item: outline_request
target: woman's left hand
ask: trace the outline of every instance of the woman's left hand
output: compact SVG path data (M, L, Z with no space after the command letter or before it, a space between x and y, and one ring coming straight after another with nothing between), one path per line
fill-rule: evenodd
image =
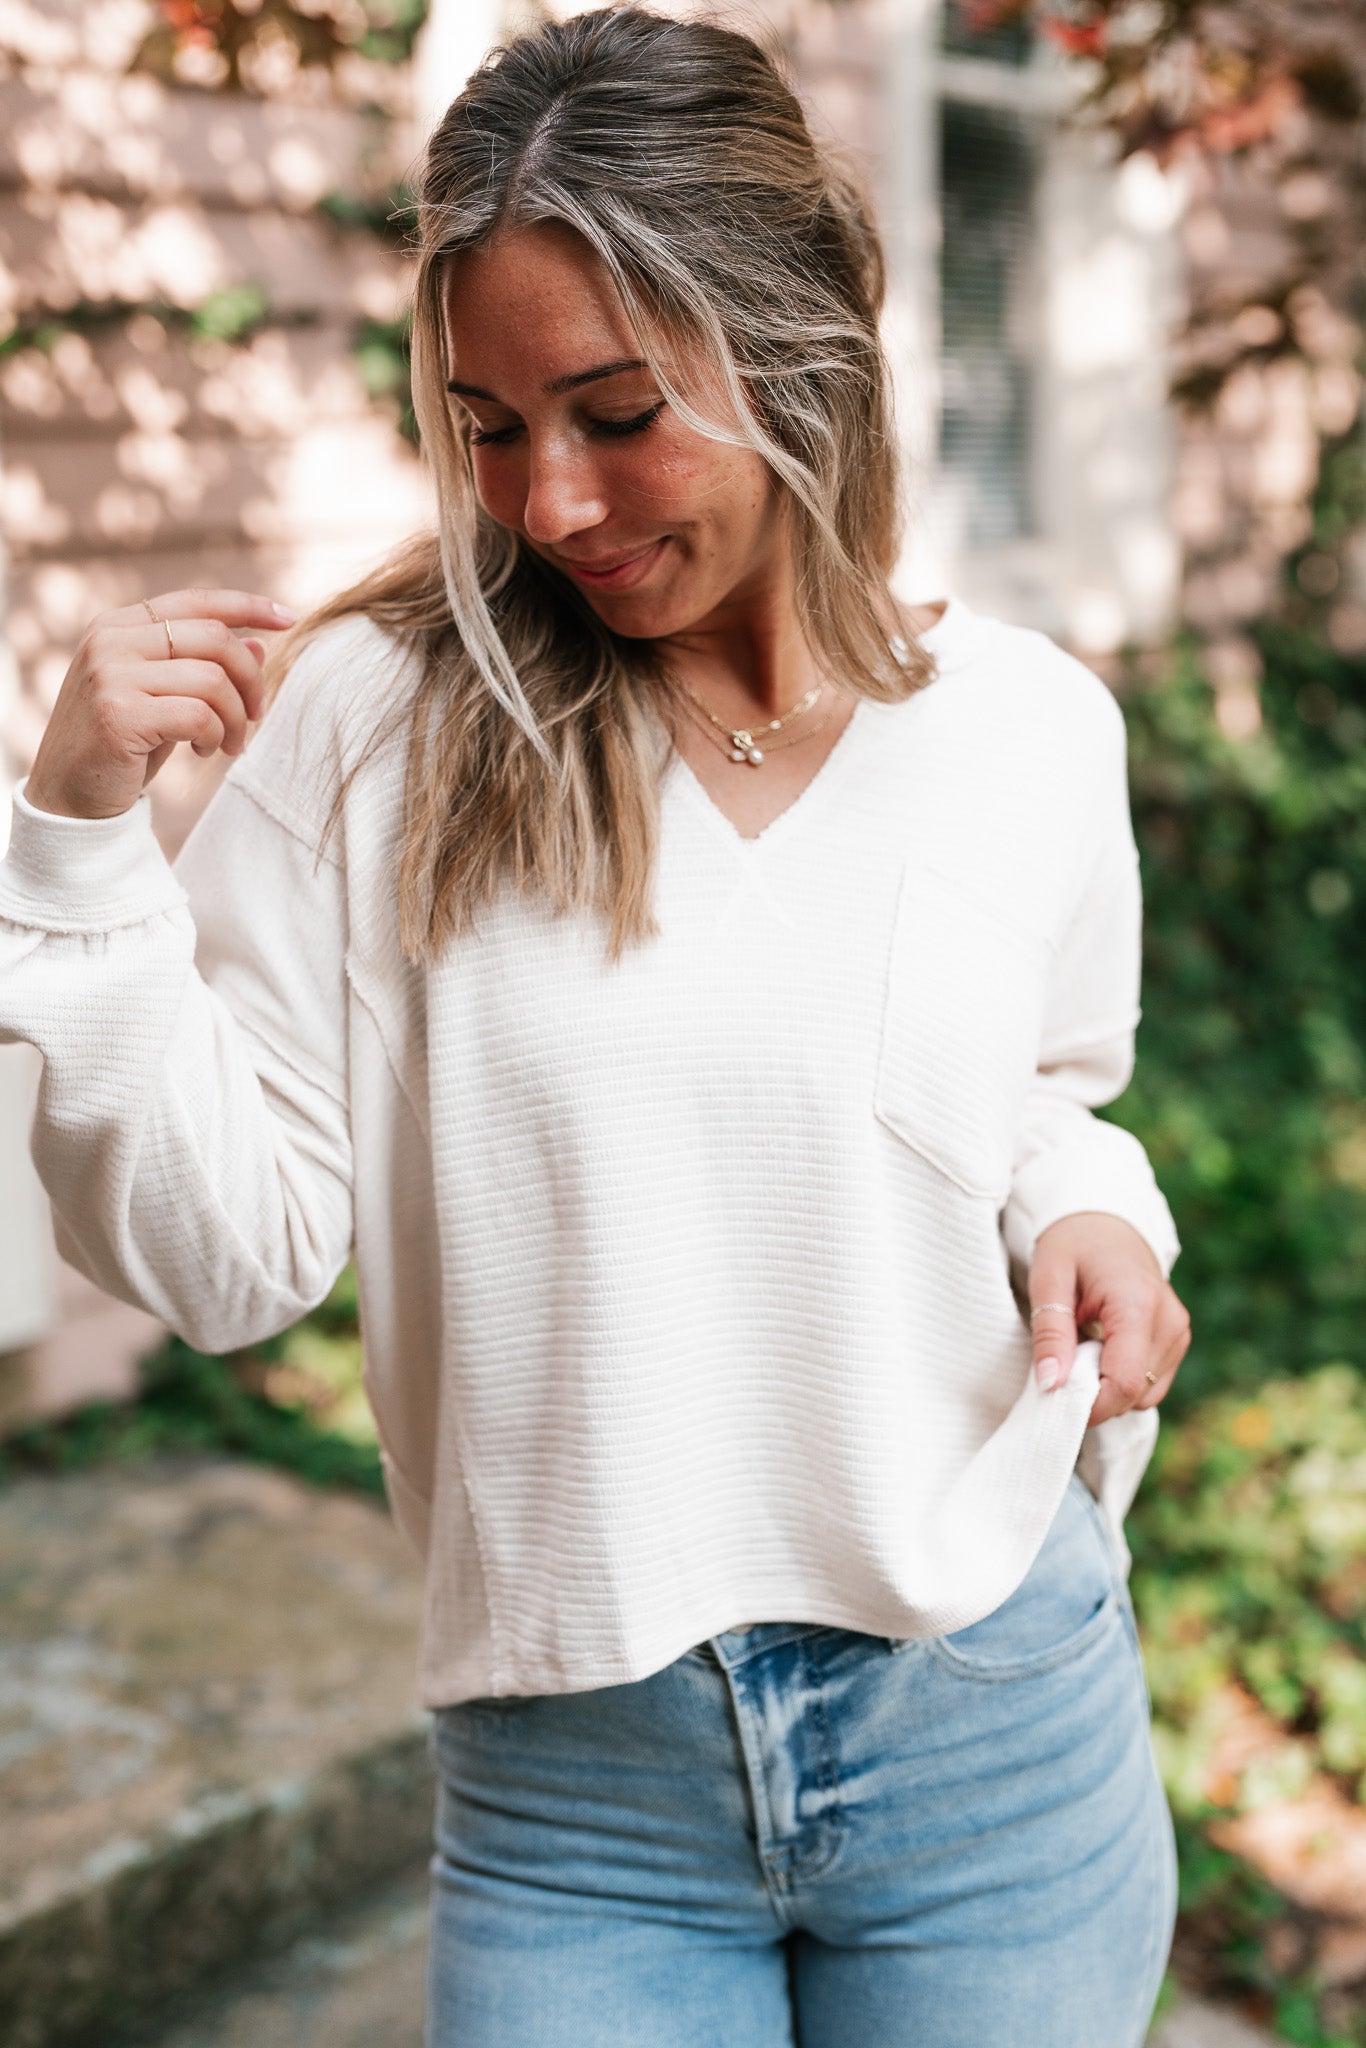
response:
M1078 1334L1103 1334L1100 1391L1088 1422L1093 1425L1134 1408L1149 1409L1164 1399L1190 1343L1190 1314L1163 1275L1152 1248L1132 1226L1111 1213L1083 1212L1061 1218L1039 1235L1028 1280L1035 1372L1045 1393L1065 1385L1074 1363Z

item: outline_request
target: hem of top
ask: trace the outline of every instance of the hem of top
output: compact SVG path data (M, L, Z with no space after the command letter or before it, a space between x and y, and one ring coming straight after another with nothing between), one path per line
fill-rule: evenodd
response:
M723 1626L709 1631L702 1626L676 1647L646 1658L614 1660L587 1674L581 1670L560 1673L561 1682L536 1689L522 1688L500 1693L490 1690L494 1674L485 1673L488 1683L466 1690L454 1690L435 1673L418 1684L418 1700L424 1710L433 1714L472 1699L557 1697L638 1683L659 1675L678 1659L714 1637L734 1632ZM811 1633L833 1630L866 1635L879 1642L898 1643L933 1640L945 1630L931 1626L917 1629L889 1628L886 1618L851 1618L851 1609L830 1607L823 1617L810 1602L792 1602L807 1609L803 1619L760 1622L755 1626L784 1630L781 1640L794 1640ZM765 1607L780 1608L785 1602L751 1601L741 1612L762 1615Z

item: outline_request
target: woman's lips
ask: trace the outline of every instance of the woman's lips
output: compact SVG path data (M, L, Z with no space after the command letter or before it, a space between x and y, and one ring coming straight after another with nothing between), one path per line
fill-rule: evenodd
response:
M608 565L601 568L575 562L563 557L557 557L558 565L586 586L601 589L622 590L634 587L647 576L667 544L667 535L639 552L609 560Z

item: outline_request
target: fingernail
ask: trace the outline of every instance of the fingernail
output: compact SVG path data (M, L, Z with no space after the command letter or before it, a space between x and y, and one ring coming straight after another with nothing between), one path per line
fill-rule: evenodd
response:
M278 602L272 602L272 609L276 616L289 625L297 622L297 614L284 605Z
M1059 1360L1054 1357L1048 1357L1036 1362L1036 1375L1040 1389L1045 1393L1053 1391L1058 1385L1062 1376L1062 1368Z

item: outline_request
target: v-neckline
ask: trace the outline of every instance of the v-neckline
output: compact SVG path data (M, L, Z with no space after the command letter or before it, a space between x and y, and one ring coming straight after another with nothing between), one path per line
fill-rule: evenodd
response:
M669 769L694 802L713 822L713 828L744 854L755 855L785 837L828 799L831 791L846 777L856 749L852 742L875 721L872 714L885 707L857 697L852 714L820 766L787 806L755 835L744 835L716 802L681 753L674 749ZM944 597L941 615L918 636L920 645L933 654L941 670L961 646L976 617L964 600L951 592Z
M693 800L713 820L716 828L736 847L747 853L767 848L815 809L847 772L854 751L850 742L866 722L866 701L856 699L850 716L821 764L789 803L756 834L743 834L709 792L683 755L674 749L671 764L674 773Z

